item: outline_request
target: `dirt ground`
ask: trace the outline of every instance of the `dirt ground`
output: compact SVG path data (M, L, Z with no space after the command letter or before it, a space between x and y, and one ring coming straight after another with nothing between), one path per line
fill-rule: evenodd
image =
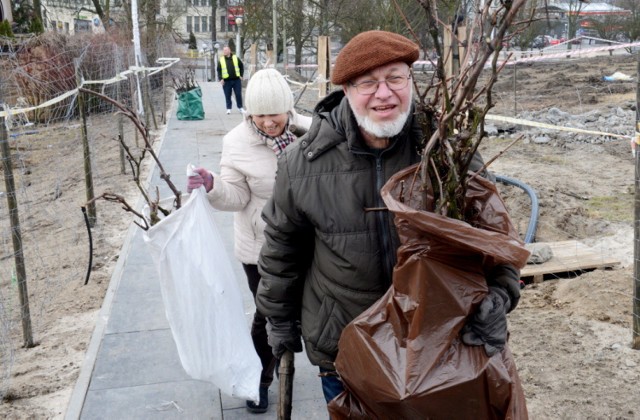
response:
M549 142L539 143L521 127L513 132L490 137L481 146L486 159L501 150L516 136L524 133L525 137L492 164L494 172L519 179L536 190L540 206L536 242L547 242L577 239L589 245L602 254L618 258L621 263L618 268L565 276L526 286L519 306L509 317L511 335L510 343L525 391L531 419L640 419L640 401L637 397L637 384L640 377L640 352L631 349L634 275L633 268L634 160L628 140L598 136L560 136L549 132ZM628 55L577 60L571 62L520 66L516 70L519 111L540 116L555 108L573 115L584 115L597 110L605 116L603 123L584 128L612 133L621 128L628 135L632 134L635 115L635 82L611 83L602 81L602 77L618 71L631 76L636 76L637 57ZM521 232L528 222L529 198L515 187L502 187L503 195ZM513 116L513 99L509 98L501 103L492 113ZM504 73L498 88L504 94L513 87L513 70ZM612 126L609 115L626 115L626 127Z
M620 259L620 265L614 269L598 270L552 278L524 287L519 307L509 315L510 344L524 388L530 417L534 419L640 419L640 404L637 388L640 377L640 352L632 350L633 240L634 161L628 141L600 136L557 135L552 129L546 132L544 142L530 128L496 123L497 133L483 141L482 152L486 159L500 152L520 134L525 136L491 165L493 172L519 179L536 190L540 206L536 237L537 242L580 240L602 253ZM101 204L100 210L106 222L100 225L102 241L90 287L68 285L61 290L59 299L46 315L52 321L33 349L17 349L7 392L0 408L0 417L12 419L58 419L62 417L79 373L100 306L131 218L124 215L117 205ZM635 82L603 82L601 77L619 71L635 77L637 61L630 55L518 65L514 79L513 68L506 68L496 88L494 114L514 116L514 103L519 114L539 117L553 107L574 116L600 109L605 118L596 130L607 132L616 129L632 134L635 105ZM524 232L530 217L529 200L517 187L500 186L517 226ZM608 126L607 115L625 114L628 127ZM121 188L128 177L110 174L110 181ZM310 105L317 92L310 91L302 104ZM74 206L83 200L74 196Z

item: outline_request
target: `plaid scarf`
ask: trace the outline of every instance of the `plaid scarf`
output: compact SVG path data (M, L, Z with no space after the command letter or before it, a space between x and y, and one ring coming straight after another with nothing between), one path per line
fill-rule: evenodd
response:
M278 158L281 154L290 143L294 142L297 138L289 129L289 122L287 122L284 132L280 136L274 137L269 136L268 134L259 129L253 121L251 121L251 125L254 130L260 137L262 141L274 151Z

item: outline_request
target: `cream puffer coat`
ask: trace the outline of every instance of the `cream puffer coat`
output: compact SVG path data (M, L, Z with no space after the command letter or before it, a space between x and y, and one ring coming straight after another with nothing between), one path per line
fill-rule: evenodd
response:
M224 136L220 168L220 174L212 173L214 180L213 189L208 193L209 203L218 210L234 212L234 252L237 259L244 264L256 264L260 250L264 241L264 230L265 224L261 217L262 210L267 200L271 197L274 184L278 160L274 151L266 145L251 127L246 119ZM303 116L293 112L290 123L306 131L311 123L311 117Z

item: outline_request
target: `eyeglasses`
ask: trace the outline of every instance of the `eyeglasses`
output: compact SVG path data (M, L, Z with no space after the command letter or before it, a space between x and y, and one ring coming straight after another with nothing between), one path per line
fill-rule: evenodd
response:
M355 87L358 93L365 95L370 95L376 92L378 88L380 83L386 83L388 89L392 91L396 91L400 90L404 88L408 85L408 82L411 78L411 74L405 76L392 76L380 81L376 80L365 80L359 83L351 83L351 86Z

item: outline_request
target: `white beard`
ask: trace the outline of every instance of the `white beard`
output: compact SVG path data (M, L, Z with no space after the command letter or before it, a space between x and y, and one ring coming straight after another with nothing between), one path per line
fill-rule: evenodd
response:
M390 138L400 133L406 122L409 116L411 108L409 105L406 111L401 113L396 120L388 122L380 123L373 122L369 117L360 115L351 107L353 113L359 126L365 131L377 138L384 139ZM410 96L412 99L413 95L413 85L409 82L409 86L412 92Z
M359 126L365 131L377 138L390 138L400 133L408 118L410 110L410 107L393 121L380 123L373 122L368 116L361 116L354 111L355 118Z

